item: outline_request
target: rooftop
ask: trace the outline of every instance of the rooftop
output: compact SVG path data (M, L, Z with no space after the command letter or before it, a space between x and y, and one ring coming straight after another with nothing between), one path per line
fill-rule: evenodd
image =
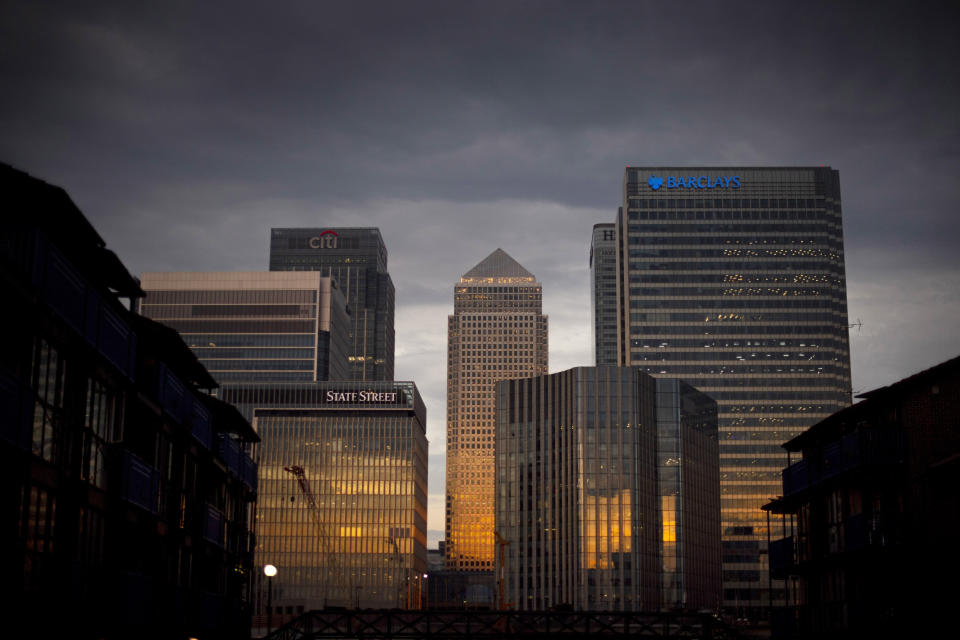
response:
M461 282L468 282L472 280L480 280L502 278L518 278L535 281L535 276L526 269L502 249L498 248L461 277Z

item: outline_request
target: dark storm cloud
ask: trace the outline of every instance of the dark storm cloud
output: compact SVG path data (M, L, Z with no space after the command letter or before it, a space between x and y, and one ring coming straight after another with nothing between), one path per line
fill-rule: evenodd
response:
M955 182L942 167L957 161L957 80L951 62L960 52L949 19L938 7L801 5L731 4L506 2L502 3L309 3L218 7L164 4L138 9L118 4L97 9L26 5L9 11L5 73L17 89L4 102L4 119L15 125L3 150L28 167L51 164L80 181L104 183L102 171L109 170L116 190L140 198L157 181L186 181L200 171L204 180L229 181L324 202L390 197L484 200L492 197L545 198L586 206L617 203L609 184L627 162L829 164L844 171L844 186L896 187L904 173L923 179L934 202L957 197ZM928 215L931 242L941 238L950 216ZM85 172L72 169L82 154L89 158ZM71 142L71 157L63 158L63 141Z
M158 217L169 223L170 248L151 257L138 245L136 261L150 268L175 268L197 249L173 238L213 236L224 250L261 241L264 224L250 224L267 213L328 215L331 208L387 199L481 202L505 199L551 201L573 206L615 209L624 164L828 164L842 170L848 250L913 247L932 267L950 260L956 236L960 143L958 79L952 62L960 57L953 5L851 4L566 2L436 2L142 3L28 3L5 3L2 23L3 135L0 158L67 187L112 242L132 241ZM229 267L259 268L265 257L233 250ZM440 222L418 225L419 233L449 233Z

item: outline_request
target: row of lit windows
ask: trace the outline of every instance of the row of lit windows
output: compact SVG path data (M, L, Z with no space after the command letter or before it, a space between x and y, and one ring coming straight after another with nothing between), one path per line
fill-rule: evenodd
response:
M742 313L732 312L712 314L694 313L647 313L631 312L630 317L631 323L652 322L693 322L712 323L747 322L767 324L773 322L835 322L841 320L846 321L846 314L841 308L832 311L807 313L799 312L790 312Z
M268 358L273 359L311 359L316 355L316 351L311 348L283 347L245 347L241 348L215 347L205 346L207 347L193 347L194 352L202 361L206 358L237 359L244 359L255 360Z
M229 333L221 334L181 334L184 341L199 354L201 348L240 347L244 348L277 347L314 347L316 340L316 334L311 332L300 334L287 333L281 334L233 334Z
M718 270L713 273L701 272L690 274L676 273L670 274L636 273L630 275L629 280L630 284L644 284L661 283L675 286L684 283L706 284L717 283L735 283L739 284L768 283L824 283L843 288L843 279L835 273L831 273L833 269L828 268L825 273L819 273L815 270L805 270L795 273L776 273L754 274L732 273L724 269Z
M535 327L537 323L530 321L497 321L490 319L488 320L463 320L458 324L462 328L522 328L526 327L531 328Z
M749 258L736 261L703 261L699 260L687 261L679 259L672 260L665 258L657 258L664 261L658 262L649 260L643 261L630 261L630 270L637 272L648 271L675 271L700 272L713 270L718 271L727 271L731 270L744 271L805 271L814 270L818 267L826 268L831 264L827 260L800 258L784 261L772 257L770 258ZM842 262L839 255L833 263L838 269ZM641 282L645 279L641 276Z
M822 198L774 198L770 197L760 198L638 198L629 197L628 202L630 208L671 209L720 208L735 208L754 209L761 208L790 209L802 208L811 209L824 207L827 203Z
M675 248L699 248L712 245L724 245L727 249L731 245L750 247L785 246L794 247L798 245L822 245L842 248L842 243L836 235L824 233L813 233L808 236L779 236L743 237L738 235L730 236L694 236L682 233L659 236L646 234L630 236L628 244L648 246L669 246Z
M750 309L799 309L803 310L826 309L837 312L846 311L845 301L824 297L810 296L810 292L803 292L804 298L784 295L767 298L738 299L720 298L690 298L678 299L674 298L654 299L646 297L630 300L630 309L644 309L675 310L696 309L720 311L741 311L748 314Z
M833 260L838 260L842 254L824 249L805 248L801 249L753 249L733 248L711 249L685 249L679 248L661 249L649 248L647 249L631 249L629 253L631 258L706 258L729 257L765 258L776 257L823 258Z
M734 360L745 361L754 358L799 359L806 361L821 360L831 361L837 358L837 350L807 350L800 352L780 350L749 351L745 351L743 347L724 347L705 350L692 348L688 351L667 351L659 349L636 349L631 352L632 364L641 365L646 361L658 361L668 363L686 363L698 361L717 363L723 363Z
M463 278L460 284L455 287L455 294L475 293L509 293L513 294L535 292L541 292L541 287L531 278L521 278L516 282L529 282L529 286L479 286L470 284Z
M786 296L826 296L834 298L838 304L845 303L843 290L835 290L802 286L794 287L722 287L708 288L696 287L668 289L664 288L631 288L630 296L655 297L663 297L675 300L682 300L711 298L717 303L721 303L723 297L738 296L761 296L771 298L778 298Z
M670 337L678 337L685 334L695 334L707 336L727 336L748 335L753 337L770 336L788 338L792 335L799 334L813 338L824 337L837 338L837 325L833 323L806 323L802 324L792 323L777 324L742 325L732 324L707 326L703 324L687 325L631 325L630 330L632 335L649 336L653 339L660 339Z
M540 301L540 292L534 293L513 294L500 291L488 293L481 293L474 289L467 292L456 294L455 302L469 306L468 301L494 301L501 302L505 304L514 305L524 301Z
M682 234L690 234L691 237L712 235L717 236L724 236L732 234L739 234L745 237L757 237L764 233L768 233L773 237L794 233L805 237L816 233L831 232L839 238L843 234L839 221L833 223L810 220L810 222L776 222L772 220L767 222L728 222L712 221L659 220L655 223L631 224L628 229L628 236L636 233L657 234Z
M249 358L239 359L216 359L206 358L201 360L202 364L212 373L223 371L246 371L251 372L247 378L254 377L253 372L264 371L314 371L314 361L310 359L257 360Z
M649 338L644 340L636 339L631 340L631 347L660 348L672 347L679 348L689 347L698 348L729 348L745 346L762 347L783 347L790 348L803 347L813 349L819 348L840 349L846 349L846 341L825 337L818 339L814 337L808 338L766 338L746 339L738 338L716 339L699 339L666 338L654 340Z

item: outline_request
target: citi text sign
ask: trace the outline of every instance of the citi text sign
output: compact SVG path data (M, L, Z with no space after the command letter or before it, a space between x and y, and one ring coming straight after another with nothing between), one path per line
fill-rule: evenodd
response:
M325 248L329 248L333 249L337 248L338 242L338 235L335 231L329 230L321 232L320 236L311 237L308 242L310 248L316 249Z
M664 186L668 189L684 188L689 189L740 189L740 176L709 176L705 175L684 177L678 176L659 177L652 174L648 181L649 186L655 191Z

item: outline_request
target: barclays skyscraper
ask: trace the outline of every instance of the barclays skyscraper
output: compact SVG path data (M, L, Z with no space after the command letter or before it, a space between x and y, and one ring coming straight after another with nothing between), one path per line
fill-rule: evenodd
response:
M841 208L838 171L824 167L745 168L627 167L624 178L622 208L617 217L617 293L617 338L597 347L616 348L620 365L634 365L653 375L680 378L717 400L719 411L720 456L724 573L724 607L750 616L782 598L782 587L768 588L765 540L759 536L765 521L760 505L781 492L780 477L786 462L780 444L850 403L850 371Z

